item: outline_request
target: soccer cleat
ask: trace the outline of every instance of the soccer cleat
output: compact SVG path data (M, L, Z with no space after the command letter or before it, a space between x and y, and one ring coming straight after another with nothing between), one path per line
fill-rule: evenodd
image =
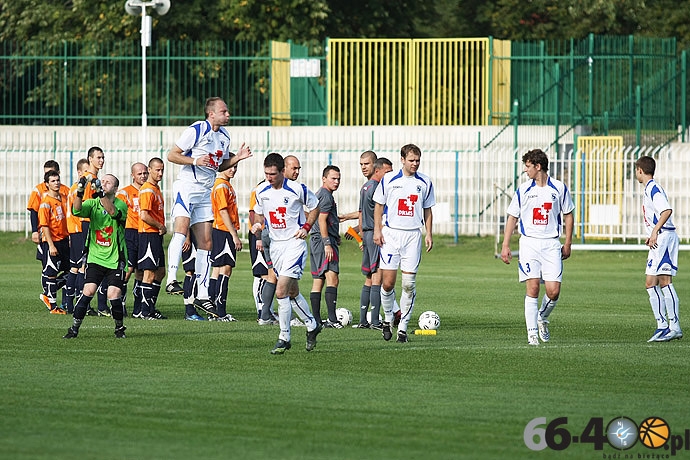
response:
M382 331L383 339L386 341L390 341L392 337L392 331L391 326L389 322L383 322Z
M66 315L66 311L59 307L56 306L52 308L51 307L50 312L51 314L62 315Z
M110 310L106 308L105 310L98 310L97 315L98 313L98 316L110 317L112 316Z
M144 319L144 315L142 311L137 312L139 313L133 313L132 317L135 318Z
M87 309L86 316L98 316L98 312L91 307L90 307Z
M315 347L317 342L316 338L323 328L323 324L317 324L316 328L311 331L307 331L306 336L306 351L312 351Z
M548 327L549 321L547 320L540 320L542 321L538 321L538 328L539 338L540 338L542 342L548 342L550 339L550 332Z
M126 328L123 324L123 326L114 328L116 329L114 333L116 338L125 338L125 332Z
M154 318L154 319L161 320L167 319L167 317L162 314L159 310L155 309L151 312L150 316Z
M291 318L290 325L292 327L306 327L306 326L301 320L297 318L293 318L292 320ZM279 324L279 321L276 323Z
M174 281L166 285L166 293L170 295L181 295L185 292L183 288L177 280Z
M401 331L399 330L397 334L397 337L396 342L401 343L407 343L408 341L407 332L405 331Z
M288 351L291 347L291 342L289 341L284 341L279 339L276 344L274 348L272 349L270 353L274 355L283 354L287 349Z
M225 322L237 322L238 320L231 315L229 314L224 315L226 316L219 317L215 319L216 321Z
M279 324L279 322L273 319L264 320L262 319L258 319L258 325L262 326L266 326L275 325Z
M368 329L372 326L368 323L360 323L353 325L352 328L359 328L364 329Z
M664 337L664 341L678 340L682 338L683 334L681 330L676 330L670 329L670 330Z
M333 322L329 320L325 320L327 321L323 322L323 327L326 328L342 329L343 327L342 322L338 321L337 320Z
M539 344L539 340L538 335L529 335L528 338L528 344L532 346L538 346Z
M659 328L654 331L654 332L652 336L647 342L657 342L666 341L662 338L671 331L669 328Z
M372 324L370 325L370 329L376 330L378 331L382 331L383 329L383 324L384 323L380 322L377 324Z
M40 294L39 297L39 298L50 312L51 308L52 310L49 297L44 294Z
M218 315L215 306L211 303L209 299L195 299L193 303L194 307L198 308L202 310L210 316L214 317L218 317Z
M196 314L189 315L185 315L185 320L192 321L206 321L206 318L203 317L195 313Z
M62 337L66 339L76 338L78 335L78 330L77 330L72 327L71 327L69 328L68 329L67 334Z
M402 314L400 310L398 310L398 311L394 313L394 321L393 325L397 327L399 324L401 320Z

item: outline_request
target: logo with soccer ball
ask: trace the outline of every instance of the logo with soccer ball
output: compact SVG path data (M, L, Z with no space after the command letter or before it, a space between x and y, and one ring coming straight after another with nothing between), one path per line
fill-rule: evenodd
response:
M353 318L352 312L350 310L341 307L336 309L336 315L337 319L343 326L347 326L348 325L352 322Z
M440 318L436 312L432 311L424 311L420 316L418 322L419 328L423 330L436 330L440 325Z

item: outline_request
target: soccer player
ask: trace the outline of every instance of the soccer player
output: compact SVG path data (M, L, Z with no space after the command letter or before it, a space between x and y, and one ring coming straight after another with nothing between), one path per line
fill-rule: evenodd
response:
M337 207L333 194L339 187L341 176L338 166L330 165L323 169L322 178L322 187L317 191L316 196L318 200L319 215L311 231L310 242L310 258L313 281L310 297L313 315L317 322L321 325L320 304L324 281L326 285L325 296L328 319L323 325L328 328L344 328L336 316L337 290L339 282L339 250L340 240Z
M265 218L269 232L273 267L277 275L276 296L278 300L280 328L279 338L271 354L282 354L291 347L291 334L290 321L292 308L307 326L306 351L312 351L316 345L316 339L322 328L312 316L307 301L299 292L299 281L303 272L307 255L307 245L305 239L318 215L318 201L313 193L304 185L286 178L284 158L276 153L270 153L264 160L264 172L268 184L257 191L257 201L252 231L256 234L261 231ZM308 215L304 219L304 206L308 211Z
M250 253L250 260L252 265L253 283L252 290L257 312L257 321L260 326L272 325L279 324L273 313L272 305L275 292L276 278L268 252L270 243L264 246L263 233L268 231L264 226L259 237L250 231L248 236ZM268 183L264 179L250 192L249 215L249 223L254 222L256 199L256 191ZM263 298L267 298L265 303ZM267 233L265 238L268 239Z
M196 297L195 268L196 264L196 244L192 231L188 230L187 236L183 245L182 258L182 264L185 275L183 283L183 301L185 308L185 320L194 321L206 321L207 319L199 314L194 305L194 301Z
M57 171L50 169L44 175L44 181L47 187L47 191L40 202L38 214L38 227L42 237L42 279L49 305L49 311L53 314L66 314L64 310L57 305L57 294L58 288L57 275L69 267L69 236L66 219L67 215L66 200L60 193L61 187L60 175Z
M573 214L574 206L569 190L564 183L548 175L548 156L541 150L534 148L523 155L524 170L529 180L521 184L516 191L508 208L501 254L502 261L508 265L512 258L510 239L515 227L519 222L519 261L518 265L519 281L526 283L526 294L524 302L525 318L529 345L538 346L540 337L543 342L550 341L549 317L556 306L560 294L563 266L563 260L570 258L574 219ZM545 292L540 307L538 301L541 280L545 284ZM562 246L560 242L561 230L565 235L565 241Z
M134 283L132 292L133 296L133 309L132 314L135 318L140 315L142 306L141 285L143 277L143 271L139 269L137 264L138 260L139 228L139 193L141 186L148 180L148 167L139 161L131 165L131 176L132 180L131 184L119 189L116 196L121 200L126 203L128 209L125 230L125 238L127 249L128 258L127 262L128 266L123 285L123 302L125 302L128 282L134 274Z
M221 166L211 194L212 206L214 217L212 236L211 267L212 265L211 283L215 285L213 302L218 314L218 321L228 322L237 321L232 315L227 313L227 297L229 280L236 263L236 253L243 248L237 231L240 227L240 224L236 193L229 181L236 175L237 165L226 167Z
M385 315L382 331L384 340L389 341L392 337L391 323L394 319L393 307L394 301L394 291L398 267L402 272L402 292L400 300L401 317L397 333L397 342L404 343L408 341L407 328L413 311L416 294L416 275L421 260L422 240L421 227L426 229L425 242L427 253L433 248L432 223L432 208L435 204L434 188L431 179L424 174L418 172L422 152L415 144L407 144L401 148L401 170L385 173L374 193L374 242L381 247L379 263L382 277L381 292L381 302Z
M392 170L392 162L386 158L377 158L374 162L368 180L362 187L360 191L359 220L359 226L363 242L361 271L366 278L361 290L360 301L360 319L358 324L352 327L363 328L370 328L381 331L383 330L383 324L379 319L381 303L381 272L379 268L380 247L375 243L373 238L375 205L373 196L377 186L385 174ZM401 316L400 309L394 301L394 318ZM371 305L371 324L366 318L369 305ZM395 301L395 294L392 295Z
M164 165L162 159L155 157L148 162L148 179L141 187L139 191L139 202L140 214L139 229L138 268L144 272L141 284L142 298L142 309L139 318L150 320L167 319L156 309L156 302L160 289L162 280L165 275L165 256L163 248L163 237L167 232L165 221L163 196L160 189L159 184L163 177Z
M181 165L178 177L173 186L174 201L172 211L174 233L169 245L168 252L169 259L166 292L172 293L183 291L176 281L176 274L187 232L191 228L197 244L197 251L195 272L198 295L194 305L212 316L217 316L215 308L209 298L208 283L210 266L209 259L212 243L211 239L213 215L210 196L218 168L225 163L224 167L235 164L241 160L251 156L251 150L243 144L234 158L229 158L230 136L224 126L229 122L229 112L226 104L220 97L207 98L205 106L206 120L195 122L185 130L168 154L168 161Z
M646 269L646 287L653 313L657 323L657 328L648 342L665 342L684 337L679 322L679 299L673 284L673 278L676 274L678 263L679 238L676 232L676 228L672 220L673 209L670 204L664 190L654 179L656 164L655 160L649 156L642 156L635 162L635 171L638 182L644 185L643 209L643 218L646 231L648 236L645 243L649 248Z
M78 190L81 178L86 174L88 167L88 161L85 157L77 161L77 181L70 187L67 199L67 223L69 236L70 254L69 258L70 262L64 293L66 300L66 311L71 315L74 311L74 299L80 297L84 284L84 263L83 258L86 241L86 235L83 231L83 222L89 220L83 217L75 216L72 212L72 207ZM88 193L91 197L91 189L89 184L82 184L82 194Z
M32 231L31 239L37 246L36 259L42 262L43 260L42 248L38 222L38 213L41 201L48 192L47 184L42 180L31 192L27 205L27 209L30 213L30 219ZM60 173L59 163L54 160L48 160L44 163L43 172L44 176L49 170L54 170ZM42 293L39 297L49 310L50 308L50 302L46 292L46 287L42 279ZM69 188L65 185L61 183L60 191L60 195L66 198L69 193Z
M122 289L127 261L125 237L125 229L128 211L127 205L116 197L119 181L114 175L106 174L99 183L94 179L92 186L94 198L82 201L85 186L87 180L85 176L80 178L78 190L73 204L72 213L77 216L88 216L90 221L86 267L86 280L83 291L75 307L72 324L64 338L69 339L77 337L89 304L100 285L107 286L107 297L111 306L111 313L115 323L115 338L125 338L124 313L124 306L122 298Z

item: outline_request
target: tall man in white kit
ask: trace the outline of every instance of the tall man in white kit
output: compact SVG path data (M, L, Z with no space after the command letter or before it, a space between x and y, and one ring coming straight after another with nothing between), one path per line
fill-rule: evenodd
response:
M526 292L524 308L529 345L539 346L539 337L544 342L550 341L549 316L555 307L560 294L563 265L563 260L570 256L574 221L573 213L574 207L569 190L564 183L548 175L548 158L542 150L534 149L523 155L524 170L529 179L518 187L508 208L501 254L504 263L509 264L512 257L510 246L510 238L518 222L520 231L518 272L520 282L526 282ZM545 281L545 294L539 307L538 300L541 280ZM564 245L560 244L561 226L565 235Z
M224 127L229 122L229 112L226 104L219 96L206 99L205 108L206 120L195 122L185 130L168 154L168 161L181 165L177 180L173 184L173 203L172 212L174 233L168 248L168 264L166 293L180 293L184 291L175 278L189 226L196 240L197 250L195 271L198 293L193 305L212 316L217 316L215 308L209 299L208 286L210 265L211 235L213 216L211 201L211 192L219 167L223 164L225 169L252 155L251 151L244 143L233 158L229 158L231 140L230 135Z
M401 148L401 158L402 168L398 171L390 171L384 175L374 193L374 242L381 247L379 265L382 279L381 288L381 302L385 315L382 331L384 340L389 341L392 337L391 323L394 318L393 307L395 286L398 267L402 272L402 294L399 302L402 314L397 333L397 342L408 342L407 329L413 311L416 294L416 275L421 260L422 240L422 228L426 229L425 242L427 253L433 248L432 223L432 208L435 204L435 196L432 181L427 175L418 172L421 156L420 148L413 144L407 144Z
M305 185L285 177L285 165L283 157L276 153L271 153L264 159L264 172L267 183L256 190L256 204L252 232L259 237L263 221L267 224L270 241L270 254L277 279L275 294L279 305L279 314L280 330L279 338L271 354L282 354L291 347L291 313L293 309L307 326L306 351L312 351L316 344L316 338L322 327L311 314L309 305L299 290L299 283L307 260L307 245L305 240L319 213L317 198ZM304 211L305 206L308 213L305 220Z

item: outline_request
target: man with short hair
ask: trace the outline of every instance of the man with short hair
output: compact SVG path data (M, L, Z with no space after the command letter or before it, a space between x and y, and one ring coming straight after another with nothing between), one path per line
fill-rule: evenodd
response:
M155 157L148 162L148 179L141 187L139 191L139 204L140 210L138 259L137 264L139 269L143 270L143 276L141 284L142 298L142 309L139 318L150 320L167 319L156 309L156 303L162 280L165 274L165 256L163 246L163 237L167 232L165 221L163 196L160 189L159 184L163 177L164 165L162 159Z
M303 184L288 179L285 175L285 161L278 153L271 153L264 159L264 169L267 185L257 191L257 201L252 231L256 234L260 232L265 219L268 227L271 244L271 257L277 277L276 292L279 308L280 333L279 338L271 354L282 354L291 347L291 332L290 325L291 313L293 309L307 325L306 351L311 351L315 348L317 335L321 332L321 327L312 316L307 301L299 292L299 280L302 275L307 255L307 245L305 239L318 215L318 201L313 193ZM308 211L308 215L304 218L304 206Z
M173 235L168 248L169 263L167 268L167 280L166 293L182 293L183 289L176 280L176 274L187 232L191 228L197 244L197 251L195 272L198 295L194 305L213 317L218 315L209 297L208 288L210 265L209 255L212 247L211 234L213 215L210 196L219 166L233 165L252 155L250 150L244 143L233 158L229 157L231 138L225 127L230 119L226 103L220 97L211 97L206 100L205 108L206 120L195 122L185 130L168 154L168 161L181 165L177 180L173 183L173 193L174 201L171 212L173 219Z
M385 341L392 339L391 323L393 319L394 290L398 267L402 272L402 292L400 300L401 317L397 333L397 342L403 343L408 342L407 328L413 311L416 294L416 275L421 260L422 240L422 227L426 230L425 242L427 253L433 248L432 223L432 208L435 204L434 188L431 179L418 171L422 152L415 144L407 144L401 148L401 170L386 173L377 187L373 198L375 203L374 218L374 242L381 247L380 260L380 270L382 271L381 302L385 315L382 333Z
M92 187L94 198L83 201L83 194L87 179L84 175L80 180L80 184L71 211L77 216L88 216L90 220L86 266L86 280L83 291L75 307L72 324L64 338L69 339L76 338L90 302L100 285L106 286L107 297L111 307L110 311L115 324L115 338L125 338L124 309L122 294L127 258L125 238L125 228L128 210L126 204L116 197L119 181L114 175L106 174L99 183L94 180Z

